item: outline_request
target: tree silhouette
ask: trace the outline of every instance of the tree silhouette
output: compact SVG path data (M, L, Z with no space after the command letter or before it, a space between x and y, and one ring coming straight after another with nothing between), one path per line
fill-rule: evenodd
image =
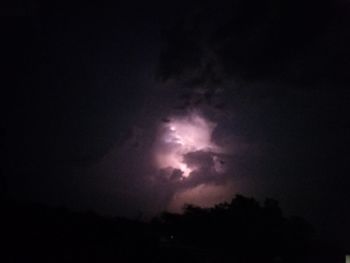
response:
M120 218L102 217L93 212L73 212L61 207L56 208L30 203L26 204L7 199L2 208L2 236L3 251L0 255L0 262L102 262L106 261L127 262L231 262L239 263L260 262L335 262L333 254L344 255L335 249L314 239L312 228L304 219L297 217L288 218L284 216L276 200L267 199L261 204L253 198L248 198L238 194L231 202L222 203L210 208L202 208L191 205L186 205L182 214L164 213L150 223Z
M309 246L312 236L312 229L307 222L299 218L288 218L284 217L277 201L272 199L266 199L263 206L253 198L248 198L238 194L230 203L225 203L219 204L212 208L202 208L191 205L184 205L183 215L164 213L161 217L159 222L168 229L168 233L175 237L174 244L178 243L185 244L189 246L209 250L226 258L232 258L246 262L258 261L261 262L272 262L280 260L287 263L291 260L299 260L300 263L306 257L310 247Z

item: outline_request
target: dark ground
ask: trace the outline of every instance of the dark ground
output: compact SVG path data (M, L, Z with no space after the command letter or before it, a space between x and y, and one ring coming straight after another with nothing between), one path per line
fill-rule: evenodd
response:
M25 204L7 200L2 202L2 247L1 262L336 262L343 262L345 253L341 248L317 238L311 225L301 218L296 217L288 218L284 217L276 201L268 198L262 206L254 199L238 195L231 203L224 203L209 209L204 209L188 205L183 215L165 213L149 222L119 218L103 217L91 212L72 212L64 208L56 208L35 204Z

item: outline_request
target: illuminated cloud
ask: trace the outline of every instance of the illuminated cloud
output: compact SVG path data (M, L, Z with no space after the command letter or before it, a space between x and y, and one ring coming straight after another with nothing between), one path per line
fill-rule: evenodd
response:
M215 203L224 200L229 196L231 197L231 187L227 188L223 179L225 174L225 166L223 160L228 150L213 141L213 133L217 124L205 118L203 114L198 111L194 110L184 115L178 116L173 116L163 122L160 126L154 149L154 157L155 165L159 172L158 175L159 180L166 183L168 188L171 192L169 200L168 209L175 210L185 204L194 202L203 205Z
M216 126L216 124L206 119L197 111L191 111L188 115L182 116L176 116L171 118L161 125L155 153L155 161L159 169L165 169L170 168L182 171L182 177L189 177L191 173L200 169L206 164L202 162L195 161L192 157L191 153L201 152L204 153L210 153L208 162L215 164L214 167L218 167L218 155L224 152L224 150L212 141L212 134Z
M224 202L232 198L233 187L232 183L228 183L224 184L201 184L195 187L181 191L175 194L171 200L168 206L168 210L172 212L182 212L184 204L192 204L197 206L206 207L210 207L222 202Z

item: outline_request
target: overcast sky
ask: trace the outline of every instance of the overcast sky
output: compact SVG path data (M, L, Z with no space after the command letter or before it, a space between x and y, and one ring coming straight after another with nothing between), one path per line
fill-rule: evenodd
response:
M3 56L2 105L4 135L2 139L2 176L9 196L16 199L64 206L80 210L93 210L106 214L135 217L142 213L150 215L165 209L179 209L183 203L191 201L200 205L211 205L217 201L228 200L238 192L261 199L268 197L277 198L287 213L304 216L318 227L345 240L350 235L349 194L349 88L350 38L349 3L345 1L238 1L186 3L102 6L54 5L39 2L9 6L2 11ZM177 171L175 165L168 170L154 160L157 153L173 153L161 139L187 134L194 127L201 127L200 141L207 136L203 147L180 148L184 164L199 168L183 182L184 171ZM171 132L170 123L184 130L183 134ZM217 165L225 166L218 173Z

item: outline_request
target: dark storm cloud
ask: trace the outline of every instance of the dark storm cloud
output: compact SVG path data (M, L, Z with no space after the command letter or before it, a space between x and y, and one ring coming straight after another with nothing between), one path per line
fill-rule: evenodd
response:
M216 141L232 145L234 155L229 161L235 176L234 185L243 192L258 196L274 196L282 201L290 211L303 213L323 228L329 228L331 224L327 220L327 207L332 207L334 217L350 219L349 212L343 209L349 197L345 185L349 182L347 165L349 158L349 128L350 96L349 91L350 47L350 6L348 1L254 1L238 1L204 2L189 5L174 23L163 30L163 47L158 70L159 80L178 89L181 94L178 99L183 101L182 107L212 107L227 117L218 120L219 126L214 135ZM344 222L335 235L344 236L350 231L349 227Z
M179 169L174 169L172 173L171 174L170 180L176 181L180 180L183 175L183 172Z
M239 0L234 1L167 2L163 4L115 4L114 8L97 8L85 4L76 6L38 2L33 7L14 9L15 19L10 18L1 24L3 41L2 58L3 66L2 120L5 132L2 141L2 177L7 179L9 196L25 200L33 200L80 209L92 209L102 213L134 216L140 211L151 214L164 210L177 193L179 206L194 196L204 205L226 200L235 192L261 197L273 196L295 214L303 213L317 220L327 230L339 224L339 234L349 233L348 199L350 127L348 114L350 97L348 92L349 78L349 1L277 1ZM218 146L228 146L233 153L218 155L227 171L222 175L213 172L213 154L209 152L192 152L185 157L187 163L202 166L188 179L181 181L181 171L174 169L160 170L153 166L152 149L159 125L168 122L169 116L183 114L189 108L200 108L205 116L217 124L212 139ZM162 43L162 47L156 80L154 70ZM211 192L213 197L203 198L204 192ZM165 25L163 33L157 31ZM218 199L216 194L225 193ZM334 221L329 224L331 214Z
M214 152L207 151L201 150L203 151L198 151L187 153L184 157L184 162L190 167L195 167L196 169L192 172L190 177L186 179L184 183L184 187L188 188L192 188L198 185L203 184L209 184L213 183L216 184L220 184L225 183L225 178L226 180L229 173L232 178L232 171L230 170L223 171L219 170L219 167L223 167L226 168L223 159L224 159L222 155L213 153Z
M163 35L165 45L159 67L159 73L162 79L169 79L173 77L186 76L194 83L216 83L224 78L231 77L252 81L259 81L266 80L278 83L298 84L304 87L325 88L330 83L342 88L346 87L350 80L347 70L350 56L348 48L350 41L350 35L348 31L349 19L347 13L349 9L348 3L340 1L279 1L275 0L265 1L241 1L223 1L214 5L204 2L194 6L185 13L182 22L166 29Z
M187 153L184 157L184 162L190 167L198 167L198 166L206 170L209 170L214 166L213 155L211 152L201 151L195 151L197 152L193 152Z
M183 177L183 171L170 167L160 170L157 174L155 179L157 183L162 183L162 188L166 186L168 193L168 198L164 202L164 208L168 205L169 200L175 195L184 191L193 189L201 185L225 185L227 181L232 179L232 174L233 170L226 165L224 160L232 160L232 156L214 153L210 151L201 150L187 153L183 157L183 163L186 164L189 168L194 169L187 177Z

